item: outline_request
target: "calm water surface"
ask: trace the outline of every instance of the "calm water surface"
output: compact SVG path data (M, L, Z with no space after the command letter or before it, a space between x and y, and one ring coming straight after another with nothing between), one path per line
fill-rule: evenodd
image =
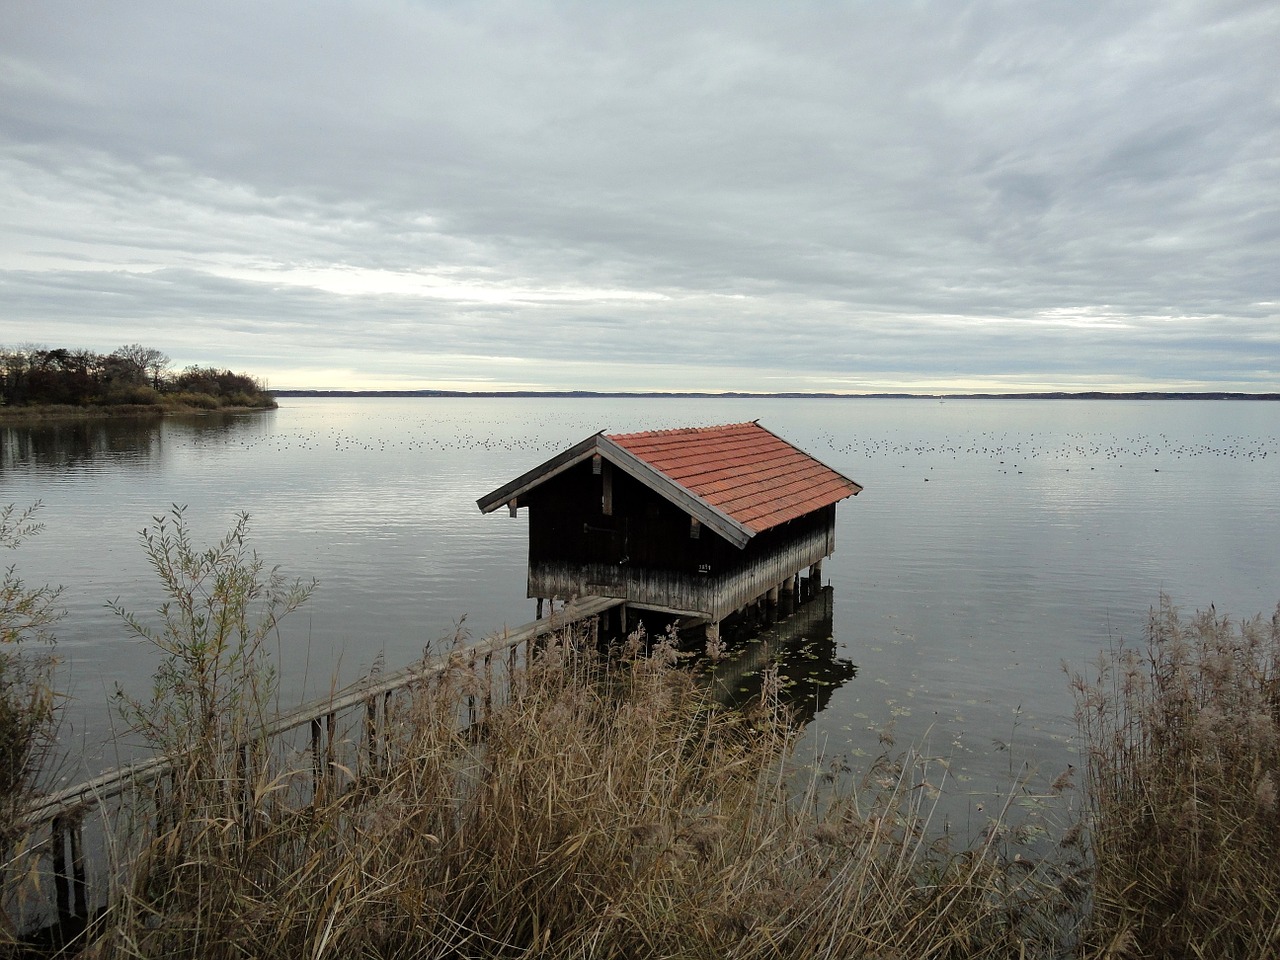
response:
M1082 669L1114 640L1141 641L1148 611L1163 591L1187 611L1211 604L1240 617L1272 612L1280 595L1280 405L1256 402L1128 401L425 399L288 399L267 414L0 430L0 502L42 501L46 530L12 557L28 583L62 583L68 615L58 634L68 706L64 740L77 757L70 779L131 753L106 702L116 686L145 693L156 660L151 650L128 639L105 605L111 599L144 614L159 601L137 533L172 504L185 504L190 525L202 543L216 539L242 510L251 514L254 546L289 575L320 580L314 598L286 625L279 655L286 704L362 675L380 654L395 669L460 629L474 637L533 618L533 602L523 598L527 520L478 513L476 498L589 434L755 419L866 486L864 493L838 507L837 553L823 570L834 591L831 642L798 647L792 672L812 671L815 682L799 688L817 712L804 749L855 758L879 752L884 731L950 758L958 789L979 795L1006 778L1010 762L1038 764L1048 780L1075 759L1071 700L1061 663Z

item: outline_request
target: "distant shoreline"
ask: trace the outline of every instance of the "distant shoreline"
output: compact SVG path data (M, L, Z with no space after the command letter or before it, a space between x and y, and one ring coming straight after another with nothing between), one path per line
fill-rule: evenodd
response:
M122 404L103 406L45 405L38 404L13 407L0 406L0 427L20 427L74 421L94 421L120 419L154 419L176 416L205 416L211 414L236 414L274 410L276 405L269 406L233 406L209 408L190 405L166 404Z
M1168 392L1150 391L1128 392L1049 392L938 394L916 393L868 393L852 394L821 392L790 392L772 393L732 392L518 391L379 390L275 389L270 392L276 397L348 398L377 397L412 398L533 398L708 399L883 399L957 400L1213 400L1280 401L1280 393L1202 392Z

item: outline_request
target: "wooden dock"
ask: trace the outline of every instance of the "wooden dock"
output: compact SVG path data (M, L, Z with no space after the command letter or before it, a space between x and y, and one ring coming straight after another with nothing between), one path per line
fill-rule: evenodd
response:
M618 598L584 597L512 630L499 630L472 646L456 648L385 676L368 678L275 718L252 742L239 745L246 783L258 767L272 762L260 747L264 740L280 746L276 753L298 760L300 754L310 754L311 796L355 782L361 769L380 762L391 698L460 667L473 669L492 682L499 673L509 677L529 659L538 642L567 628L581 626L593 637L600 618L626 602ZM180 757L153 757L102 774L37 800L17 823L15 848L4 852L4 870L12 871L19 862L37 862L36 903L0 904L22 935L44 928L67 930L82 926L104 901L106 885L120 867L108 862L107 848L112 818L126 802L146 797L150 785L158 785L171 776ZM471 695L458 722L464 726L484 721L493 705L484 697Z

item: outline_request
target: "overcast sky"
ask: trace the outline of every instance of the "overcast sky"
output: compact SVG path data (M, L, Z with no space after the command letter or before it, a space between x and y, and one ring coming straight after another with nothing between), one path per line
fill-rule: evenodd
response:
M211 363L258 374L275 387L828 391L1090 389L1280 390L1280 6L1277 2L970 2L484 2L120 2L0 0L0 343L111 349L134 341L166 351L178 365Z

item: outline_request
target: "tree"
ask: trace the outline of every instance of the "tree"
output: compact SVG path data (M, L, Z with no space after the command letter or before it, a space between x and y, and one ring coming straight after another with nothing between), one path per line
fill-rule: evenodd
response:
M0 402L7 404L21 404L27 402L30 386L31 354L42 348L20 345L15 348L0 348L0 374L3 378L3 383L0 387Z
M171 357L158 350L149 350L146 368L152 379L152 388L160 390L164 381L166 372L171 362Z
M171 358L158 349L145 347L137 343L121 346L110 355L124 362L132 372L134 385L149 385L156 389L160 388L163 374L171 362Z
M0 406L67 405L80 407L122 405L179 408L216 409L220 407L275 407L274 398L267 392L265 383L251 376L213 367L190 366L177 375L170 371L171 358L161 351L138 344L123 345L107 356L87 350L24 344L16 348L0 347Z

